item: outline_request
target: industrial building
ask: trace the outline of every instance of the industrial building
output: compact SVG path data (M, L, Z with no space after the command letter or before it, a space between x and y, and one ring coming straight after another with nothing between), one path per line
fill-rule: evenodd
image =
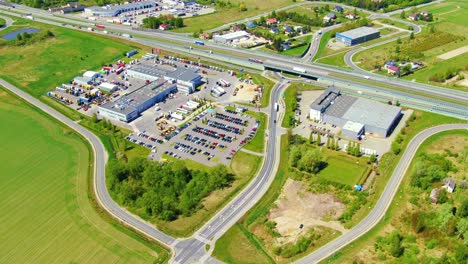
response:
M151 107L155 104L164 100L169 94L177 91L177 88L175 84L164 81L154 82L147 84L136 90L123 96L115 101L110 101L100 106L99 107L99 114L104 117L108 118L117 119L124 122L130 122L136 118L144 111Z
M249 36L251 34L245 31L236 31L234 32L222 35L215 35L214 34L213 39L215 42L227 44L232 42L232 41L244 38Z
M310 111L310 118L319 121L335 125L342 128L342 136L355 139L364 134L371 134L377 137L385 137L389 136L398 123L402 116L401 109L402 108L367 99L350 96L341 94L339 90L329 88L311 104Z
M154 66L149 65L140 63L127 70L127 76L145 80L154 81L159 79L163 79L177 84L179 91L185 93L190 94L194 92L196 87L202 83L202 76L196 72L199 70L190 69L186 68L178 68L174 70L167 70L158 68Z
M336 33L336 39L341 42L342 42L347 45L350 46L362 43L380 37L380 31L377 29L370 27L361 27L355 29L340 33Z
M95 6L85 8L84 11L86 15L105 17L114 17L120 14L120 13L137 10L154 7L158 4L154 1L143 1L141 2L135 2L117 5Z

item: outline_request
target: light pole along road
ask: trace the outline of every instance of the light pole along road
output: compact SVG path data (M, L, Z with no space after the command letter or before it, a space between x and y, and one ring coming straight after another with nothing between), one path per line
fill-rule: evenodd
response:
M403 178L406 173L415 154L420 145L429 137L435 134L445 131L457 129L464 129L468 130L468 124L447 124L429 128L419 133L411 140L403 154L384 190L377 203L370 213L359 223L346 233L322 247L296 262L298 264L304 264L317 263L323 260L360 237L371 229L383 218L393 199Z

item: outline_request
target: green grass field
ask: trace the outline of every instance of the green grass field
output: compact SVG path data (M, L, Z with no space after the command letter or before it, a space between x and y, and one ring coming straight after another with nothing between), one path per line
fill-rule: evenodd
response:
M265 130L267 126L267 122L268 120L266 114L259 112L248 111L245 113L257 119L260 123L257 129L257 131L253 139L247 144L242 148L253 151L260 153L264 153L265 143Z
M325 160L328 164L328 166L318 173L318 177L322 177L328 180L340 183L351 186L357 184L362 175L367 172L367 166L364 161L364 160L354 157L348 155L343 152L337 152L327 151L325 155Z
M49 263L53 262L68 263L144 263L155 262L158 256L167 262L168 254L164 249L145 244L122 232L120 227L103 220L91 203L89 195L90 171L90 150L85 142L69 129L59 124L54 120L1 89L0 94L0 117L4 129L0 130L3 140L1 146L0 159L2 166L0 173L0 212L2 216L0 251L0 263Z
M21 20L17 23L24 27L29 26L33 26L42 30L49 30L53 32L56 37L52 39L31 45L21 47L15 46L0 46L0 66L2 69L0 72L0 77L17 86L23 87L25 91L38 98L62 83L68 83L72 78L85 71L95 69L116 59L122 56L124 52L133 48L109 38L105 38L92 34L52 26L30 21Z
M257 0L233 0L229 1L234 6L230 8L216 8L217 10L215 13L194 17L184 19L185 27L175 30L175 32L180 32L184 33L191 32L197 32L201 30L207 30L218 27L230 22L241 20L245 18L272 11L279 8L294 4L294 3L289 0L255 1ZM238 6L240 3L244 3L248 10L240 13Z
M2 18L0 18L0 28L5 25L6 21Z
M337 66L341 67L350 68L346 63L344 59L346 52L342 52L337 54L320 58L316 60L316 62L321 63Z

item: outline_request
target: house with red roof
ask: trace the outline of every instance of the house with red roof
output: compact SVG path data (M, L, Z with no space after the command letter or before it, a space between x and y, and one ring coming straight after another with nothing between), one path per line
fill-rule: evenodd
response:
M159 27L160 30L168 30L169 28L170 27L166 24L161 24Z
M274 25L278 23L277 19L275 18L270 18L266 20L267 25Z

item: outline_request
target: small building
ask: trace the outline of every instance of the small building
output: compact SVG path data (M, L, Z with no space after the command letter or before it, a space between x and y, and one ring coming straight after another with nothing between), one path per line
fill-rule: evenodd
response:
M448 178L444 179L444 185L441 187L444 189L448 192L451 193L453 193L455 189L456 183L454 179L452 178Z
M92 80L90 78L78 76L73 79L73 83L77 84L75 85L79 85L83 86L86 85L90 85L92 84Z
M107 82L103 82L105 83L101 83L98 88L101 90L111 93L115 92L116 90L117 92L117 85Z
M426 10L423 11L422 12L421 10L420 15L426 17L430 15L430 12L426 11Z
M362 27L340 33L336 33L336 39L341 42L349 46L350 46L362 43L380 37L380 31L377 29L370 27Z
M218 43L223 43L225 44L233 42L235 40L237 40L251 36L249 35L251 34L245 31L235 31L237 32L232 32L227 34L221 35L215 35L213 36L213 40Z
M288 50L291 48L289 43L288 42L284 42L280 44L281 47L283 51Z
M285 26L284 29L286 35L288 35L295 32L293 28L290 26Z
M266 20L266 24L269 25L276 25L278 22L276 18L270 18Z
M242 30L241 29L239 25L235 24L231 27L231 31L234 32Z
M344 9L340 6L339 5L335 5L335 6L333 10L340 13L343 13Z
M414 21L418 20L419 14L415 13L411 14L408 16L409 21L410 20L413 20Z
M352 13L349 13L348 15L347 13L345 17L351 20L353 20L357 18L357 15Z
M357 139L362 135L364 134L364 125L360 123L352 121L347 121L343 127L342 130L342 137L348 138L351 139Z
M172 72L168 72L164 77L165 80L170 81L177 83L178 87L180 84L179 92L183 89L185 93L190 94L194 92L196 87L200 85L202 83L202 79L201 75L197 73L197 70L190 69L184 68L178 68ZM184 87L188 87L185 90Z
M384 64L384 69L386 69L390 66L398 66L398 64L394 61L386 61Z
M333 20L337 19L337 18L336 14L332 13L327 14L326 16L324 16L323 20L328 23L329 22Z
M388 67L387 65L387 70L388 74L395 75L395 76L399 76L400 72L400 68L397 66L389 65Z
M246 28L251 29L256 27L256 26L255 22L251 21L248 21L246 24Z
M88 78L92 80L96 79L99 75L99 73L94 71L86 71L83 75L83 77Z
M169 29L169 25L165 24L160 24L159 29L164 31Z
M438 202L439 192L440 192L438 188L434 188L433 190L432 188L430 195L430 199L431 203L437 204L436 203Z
M276 27L271 27L270 30L271 33L274 34L279 34L279 29Z

